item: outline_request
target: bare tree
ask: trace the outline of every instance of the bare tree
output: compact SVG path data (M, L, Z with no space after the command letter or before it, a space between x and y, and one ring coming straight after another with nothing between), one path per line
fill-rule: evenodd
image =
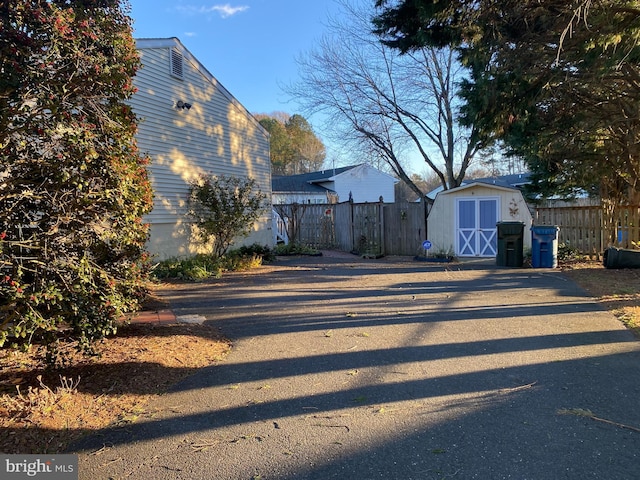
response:
M440 185L440 180L431 170L427 174L423 175L413 173L410 177L413 183L420 188L421 192L425 195ZM416 200L416 196L405 182L399 182L395 184L395 198L396 202L412 202Z
M324 116L328 133L365 151L372 151L386 162L394 173L422 198L422 193L405 170L407 158L417 154L436 175L445 189L460 185L474 156L486 143L475 128L462 127L458 121L457 83L462 70L452 49L423 48L403 55L381 43L372 32L371 19L375 12L368 2L353 3L348 0L337 0L345 11L338 17L330 19L327 26L328 32L315 49L297 58L301 80L287 88L287 92L300 103L309 115L319 113Z

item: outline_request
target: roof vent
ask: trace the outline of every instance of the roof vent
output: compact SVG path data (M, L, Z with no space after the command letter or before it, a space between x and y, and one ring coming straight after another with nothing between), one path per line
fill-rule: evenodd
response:
M170 63L171 71L172 75L178 78L183 79L184 75L183 70L183 56L180 52L175 49L171 49Z

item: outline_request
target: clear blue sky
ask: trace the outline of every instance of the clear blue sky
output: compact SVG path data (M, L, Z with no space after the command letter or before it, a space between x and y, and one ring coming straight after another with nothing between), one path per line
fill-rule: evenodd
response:
M322 35L323 25L331 11L338 10L333 0L131 0L131 15L134 20L134 38L157 38L178 37L185 47L252 113L270 113L276 111L283 111L291 114L300 113L296 104L286 103L289 99L279 86L297 79L296 55L309 50Z

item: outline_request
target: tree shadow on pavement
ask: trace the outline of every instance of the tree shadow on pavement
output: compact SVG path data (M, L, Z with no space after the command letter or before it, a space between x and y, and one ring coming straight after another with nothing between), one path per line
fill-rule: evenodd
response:
M347 262L331 267L327 262L307 264L290 262L287 268L273 270L269 275L233 275L208 284L180 286L166 293L177 315L200 314L237 343L226 362L202 370L176 385L150 417L125 426L104 429L75 443L69 451L82 451L81 478L104 475L140 478L245 478L314 479L337 478L632 478L637 469L640 434L576 415L558 415L560 411L587 409L619 423L640 426L637 398L640 394L640 345L574 284L553 273L496 269L453 271L446 268L414 269L389 264L352 267ZM106 457L98 459L88 452L103 452L106 445Z

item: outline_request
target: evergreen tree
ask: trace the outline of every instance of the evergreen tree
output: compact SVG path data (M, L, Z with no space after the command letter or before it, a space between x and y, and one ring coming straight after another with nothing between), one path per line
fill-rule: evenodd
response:
M259 121L264 128L270 133L270 143L272 170L273 175L290 175L310 172L321 169L326 155L325 146L315 134L312 127L304 117L298 114L290 115L280 113L270 115L258 115Z
M383 8L374 23L377 32L388 44L407 52L425 45L451 45L458 49L462 62L469 68L469 77L463 84L462 94L465 100L464 120L503 141L506 146L506 153L524 158L533 174L534 186L538 193L571 195L580 190L598 194L616 203L640 192L640 93L637 80L640 76L640 10L635 0L577 0L562 2L551 0L518 0L467 2L460 0L406 0L399 2L380 0L376 3Z
M134 137L137 130L137 119L126 101L135 93L132 79L140 65L133 38L128 6L115 0L11 0L0 3L0 344L28 344L41 341L49 345L49 353L55 357L57 341L62 332L83 349L89 349L92 342L115 330L119 317L134 310L145 294L147 228L141 218L152 209L152 192L147 176L147 158L139 154Z

